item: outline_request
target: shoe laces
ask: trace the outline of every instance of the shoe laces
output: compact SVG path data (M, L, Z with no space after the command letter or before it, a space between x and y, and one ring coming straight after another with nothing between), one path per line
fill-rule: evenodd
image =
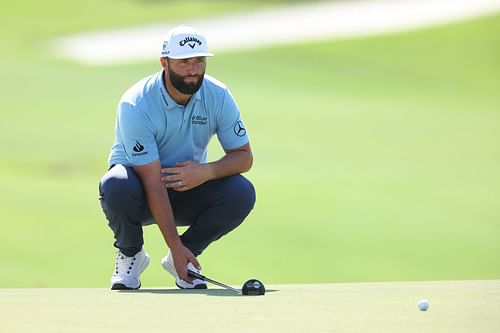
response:
M128 257L123 254L124 253L118 252L116 257L115 268L115 275L119 275L121 270L122 272L126 270L126 274L130 274L132 270L137 259L136 257L137 255L132 256L134 257Z

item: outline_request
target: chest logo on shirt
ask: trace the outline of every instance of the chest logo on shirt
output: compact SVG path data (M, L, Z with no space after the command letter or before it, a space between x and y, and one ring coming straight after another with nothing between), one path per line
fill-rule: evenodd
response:
M246 134L246 130L242 122L243 121L238 121L234 126L234 132L237 136L241 137L245 135Z
M193 115L191 118L191 123L194 125L207 125L208 121L208 119L207 117L203 117L198 115Z

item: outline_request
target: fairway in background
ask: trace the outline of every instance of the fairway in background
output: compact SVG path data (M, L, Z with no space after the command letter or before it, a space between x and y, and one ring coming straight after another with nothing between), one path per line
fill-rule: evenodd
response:
M254 174L257 182L259 208L252 217L260 224L255 230L265 230L259 236L263 244L272 244L272 251L262 251L260 256L253 255L260 249L250 237L246 243L246 259L258 266L267 265L263 272L280 272L290 283L303 276L304 281L340 281L492 278L499 277L500 212L497 208L500 197L500 100L499 95L500 39L490 32L500 29L498 16L479 21L396 36L285 48L217 58L217 64L233 64L230 68L252 67L257 75L234 72L224 74L224 65L218 68L238 90L233 93L248 102L249 129L258 125L259 134L251 136L256 153ZM224 256L223 246L216 256Z
M500 198L500 80L500 16L496 16L476 21L392 36L348 41L319 43L216 56L209 61L208 72L227 84L238 101L249 131L255 155L254 169L247 175L257 187L257 206L241 227L209 248L200 258L206 275L236 285L250 278L259 278L265 283L304 283L319 282L458 279L494 279L500 277L500 213L497 206ZM10 79L0 82L2 117L0 179L5 194L0 206L2 214L0 287L107 287L114 262L113 239L97 201L97 182L106 169L106 160L113 137L115 109L120 96L130 85L159 68L156 60L140 65L103 68L83 67L36 54L40 41L20 45L13 41L9 50L0 54L0 74ZM170 277L158 264L166 249L156 226L146 228L146 247L153 260L143 278L144 286L174 286ZM43 31L46 39L56 30L57 23ZM218 158L216 144L210 157ZM30 32L18 32L29 41Z

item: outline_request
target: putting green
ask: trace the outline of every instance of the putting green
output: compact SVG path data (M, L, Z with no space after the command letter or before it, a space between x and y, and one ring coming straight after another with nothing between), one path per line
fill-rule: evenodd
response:
M211 289L203 291L185 291L174 289L155 289L145 288L138 291L122 292L103 289L0 289L0 331L12 333L19 332L121 332L207 332L334 332L500 332L500 280L487 281L453 281L429 282L317 284L305 285L270 285L265 296L241 296L223 289ZM423 312L418 310L417 303L422 297L430 300L430 310Z

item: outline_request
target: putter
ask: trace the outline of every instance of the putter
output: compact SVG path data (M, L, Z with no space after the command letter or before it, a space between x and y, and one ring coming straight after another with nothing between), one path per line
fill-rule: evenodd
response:
M232 287L219 282L211 279L201 274L200 274L188 269L188 275L195 278L211 283L224 288L235 292L239 294L241 294L243 293L239 290Z
M232 291L237 293L241 295L254 295L252 296L261 295L265 295L265 288L263 284L259 280L253 279L249 280L243 285L242 290L237 289L211 279L201 274L188 269L188 275L195 278L208 282Z

